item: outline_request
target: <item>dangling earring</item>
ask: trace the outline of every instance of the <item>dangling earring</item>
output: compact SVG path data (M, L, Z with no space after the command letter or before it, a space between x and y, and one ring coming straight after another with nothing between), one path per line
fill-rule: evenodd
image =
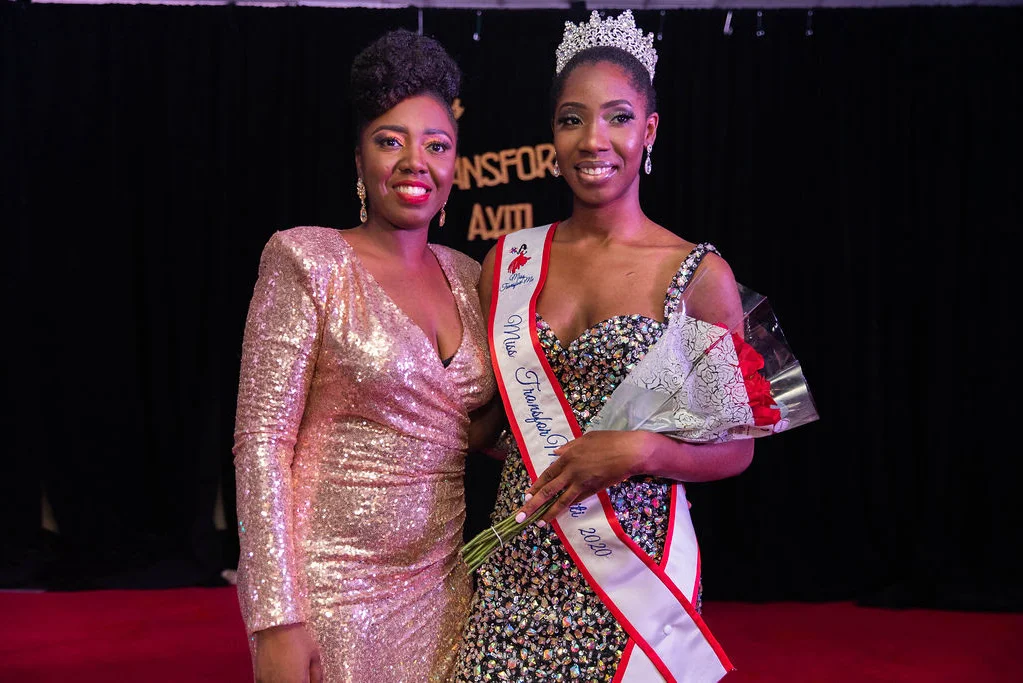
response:
M361 204L360 213L360 221L363 223L367 222L368 216L366 205L366 188L362 178L358 177L356 185L356 192Z
M442 206L440 211L439 218L439 226L442 227L445 225L446 219L446 211L445 213L446 205L446 201Z
M647 175L651 174L652 170L652 164L651 157L652 153L653 143L649 143L646 148L647 154L644 169Z
M559 177L561 174L560 168L557 160L555 160L552 171L552 175L555 177Z

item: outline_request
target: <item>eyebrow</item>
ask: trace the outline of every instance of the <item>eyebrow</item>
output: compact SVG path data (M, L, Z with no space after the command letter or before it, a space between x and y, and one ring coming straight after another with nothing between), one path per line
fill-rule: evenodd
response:
M627 105L631 107L632 103L626 99L617 99L604 103L601 108L606 109L622 105Z
M370 135L374 135L379 132L385 130L399 133L405 135L409 135L410 133L408 128L400 125L382 124L373 130ZM442 129L431 128L424 131L425 134L430 135L443 135L451 140L452 138L451 134Z
M603 103L600 108L603 110L617 106L624 105L633 106L629 100L625 99L616 99ZM559 110L570 107L582 109L586 109L588 108L585 104L578 102L571 101L565 102L559 107Z

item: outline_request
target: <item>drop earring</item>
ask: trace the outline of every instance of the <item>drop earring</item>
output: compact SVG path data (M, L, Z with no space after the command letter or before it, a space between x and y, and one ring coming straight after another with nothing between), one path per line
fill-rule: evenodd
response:
M561 174L560 168L557 160L555 160L554 163L552 170L552 175L555 177L559 177Z
M356 185L356 192L361 204L360 213L360 223L366 223L368 216L366 205L366 188L361 177L358 177Z
M442 206L439 215L439 226L442 227L445 225L446 219L446 201Z
M653 143L647 144L646 150L647 154L646 159L644 166L645 173L648 175L652 173L652 163L651 159L652 153Z

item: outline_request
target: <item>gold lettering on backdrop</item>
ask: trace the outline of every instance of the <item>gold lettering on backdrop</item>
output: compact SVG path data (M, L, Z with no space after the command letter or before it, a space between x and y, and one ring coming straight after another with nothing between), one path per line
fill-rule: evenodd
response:
M488 187L502 184L506 184L508 179L506 171L503 172L499 165L500 159L500 155L495 152L485 152L481 157L481 164L485 172L490 173L489 183L485 178L481 186Z
M453 182L460 190L466 190L472 187L491 187L510 183L510 171L513 166L517 180L527 181L553 174L553 165L556 151L551 143L542 143L534 146L526 146L479 154L470 157L464 156L457 159L455 174Z
M516 171L518 179L522 181L528 181L543 176L542 169L537 169L536 159L536 155L532 147L520 147L516 152ZM528 164L524 163L528 160Z
M539 175L542 176L545 172L554 177L554 166L556 159L556 152L553 144L546 144L536 145L536 150L538 166L541 170Z
M456 160L456 166L453 181L454 186L462 190L471 188L470 175L477 185L480 186L481 182L481 170L478 163L473 164L468 157L458 157ZM477 163L479 158L477 155L476 159Z
M478 203L473 206L467 238L470 242L478 237L485 240L495 240L504 235L533 225L533 206L529 203L502 205L496 207L484 206Z
M474 180L477 187L482 187L482 170L480 166L480 158L477 154L472 161L467 157L459 157L456 162L456 168L453 182L455 186L462 190L471 188L470 177Z
M504 182L508 183L508 167L514 164L517 168L517 174L520 180L522 179L521 170L521 165L517 163L519 158L518 154L520 150L514 149L508 149L500 151L499 156L504 177Z
M511 180L513 171L515 179L525 182L553 175L555 152L553 145L548 142L536 145L485 152L471 156L462 156L457 159L453 184L461 190L491 187L508 184ZM530 202L492 206L474 203L467 235L468 242L476 239L495 240L502 236L533 225L533 206Z

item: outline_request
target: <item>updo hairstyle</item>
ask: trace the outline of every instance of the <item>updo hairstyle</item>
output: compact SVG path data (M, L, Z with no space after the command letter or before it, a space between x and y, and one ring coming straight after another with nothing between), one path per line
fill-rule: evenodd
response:
M363 50L353 61L351 72L351 93L357 142L368 124L407 98L425 94L432 96L446 107L453 126L457 127L451 105L458 94L462 76L460 69L437 40L402 29L387 32Z

